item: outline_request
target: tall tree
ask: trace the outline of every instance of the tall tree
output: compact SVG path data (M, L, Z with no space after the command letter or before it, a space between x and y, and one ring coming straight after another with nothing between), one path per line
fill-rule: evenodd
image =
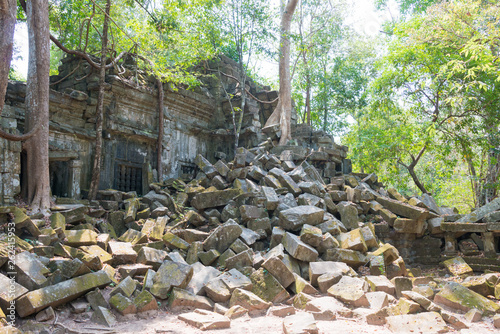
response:
M103 118L105 86L106 70L108 47L108 31L110 16L111 4L111 0L107 0L105 10L103 21L103 26L101 42L102 43L100 64L99 71L99 86L96 110L96 134L94 158L90 188L88 197L93 200L96 199L100 180L102 156L102 145L103 139L102 135L103 127Z
M50 207L50 189L48 145L49 123L49 86L50 52L48 5L48 0L32 0L27 3L21 2L27 14L27 19L29 43L29 56L26 94L25 135L13 135L0 131L0 136L10 140L25 141L23 146L27 154L27 170L28 202L32 211L47 211ZM8 74L2 71L0 81L2 85L6 83ZM10 30L4 30L7 35L1 37L9 40L8 34ZM11 7L4 8L11 14L13 10ZM6 91L2 91L2 105ZM10 63L10 57L5 59L6 63ZM16 3L9 2L10 7ZM6 24L4 20L1 24Z
M0 0L0 115L4 105L4 98L6 91L8 82L8 78L12 56L14 42L13 44L14 31L16 20L16 12L17 8L16 4L16 0Z
M281 27L279 63L279 80L280 84L279 95L279 101L277 106L267 121L264 128L278 124L280 125L281 135L279 145L286 145L288 141L292 139L291 134L291 115L292 107L291 86L290 63L290 38L291 24L294 12L298 3L298 0L289 0L284 7L282 15L280 27Z
M27 84L25 127L28 131L35 128L40 123L40 128L35 135L24 143L27 154L28 188L28 198L34 211L50 209L49 147L49 87L50 53L49 9L48 0L32 0L27 2L27 10L29 42L29 58Z

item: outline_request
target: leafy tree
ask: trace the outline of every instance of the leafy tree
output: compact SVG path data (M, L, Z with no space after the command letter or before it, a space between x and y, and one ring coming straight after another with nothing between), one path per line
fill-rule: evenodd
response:
M375 140L376 136L364 137L368 132L359 122L349 142L355 145L354 138L365 139L372 147L379 145L390 155L385 157L405 167L422 192L428 190L421 180L425 173L416 171L417 164L428 159L427 154L445 163L462 160L466 163L477 206L483 205L496 196L499 170L498 159L499 140L498 135L499 120L496 106L498 99L498 66L495 60L498 56L498 27L491 23L492 17L498 17L498 6L479 1L473 2L457 1L452 3L447 2L429 7L427 12L397 25L387 54L379 66L380 75L372 87L372 102L365 115L378 119L385 114L384 122L375 123L376 128L387 136L384 144ZM378 149L370 150L362 148L360 142L355 159L361 161L376 160ZM399 115L406 115L407 122L392 124L398 127L396 133L386 123ZM412 138L406 142L400 138ZM451 170L451 165L447 163L447 169ZM402 151L407 158L401 157ZM415 132L420 134L415 139ZM412 126L407 128L408 121ZM417 151L423 155L415 155ZM415 150L418 146L422 151Z
M235 76L217 70L220 80L223 76L236 81L238 88L236 94L229 94L225 89L225 94L232 111L233 130L235 137L234 149L238 147L243 118L247 99L248 93L246 87L250 62L256 53L266 52L266 41L273 38L273 30L271 14L266 1L262 0L227 0L219 6L213 6L208 18L202 21L206 28L206 39L211 41L215 52L224 54L235 61L238 65L239 75ZM234 106L232 101L236 96L239 100L239 106Z
M290 49L291 45L290 40L291 24L293 15L297 6L298 0L290 0L284 3L280 26L281 30L280 41L279 68L279 80L280 84L279 95L279 101L277 106L265 124L264 128L278 124L280 125L281 135L279 145L285 145L291 138L291 111L292 107L290 61Z

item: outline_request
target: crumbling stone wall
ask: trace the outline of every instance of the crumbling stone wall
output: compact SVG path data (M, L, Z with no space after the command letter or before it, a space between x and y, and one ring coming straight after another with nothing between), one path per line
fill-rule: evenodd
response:
M128 59L123 66L125 72L121 73L111 70L107 72L104 102L103 149L103 165L99 189L113 188L122 191L135 191L139 194L146 194L150 183L155 181L158 127L157 91L154 78L139 70L134 62ZM239 106L241 101L238 95L238 83L227 77L207 76L203 79L203 85L192 91L166 84L164 88L164 131L162 165L162 174L167 178L176 177L188 174L194 176L197 167L194 160L197 155L203 155L213 162L219 159L234 159L234 138L231 107L224 92L234 95L233 106ZM59 68L59 75L51 77L50 106L50 151L51 187L53 195L78 199L85 196L90 184L94 148L98 77L78 58L66 57ZM350 172L350 162L346 158L347 148L336 145L332 137L303 125L296 126L296 114L292 113L292 126L296 144L283 149L301 153L291 158L295 161L307 159L322 172L320 176L328 179L344 172ZM277 144L279 132L262 133L261 128L278 103L260 103L247 96L240 138L240 147L254 147L267 140L270 149ZM2 185L4 190L0 189L3 203L11 203L15 195L21 191L23 161L20 144L0 141L2 158ZM10 82L6 98L6 107L1 119L4 128L23 133L24 113L25 84L20 82ZM246 85L251 94L263 101L274 101L278 93L247 79ZM223 56L210 68L220 68L222 72L238 77L237 63ZM314 148L315 152L309 156L308 148ZM239 119L237 111L234 116Z

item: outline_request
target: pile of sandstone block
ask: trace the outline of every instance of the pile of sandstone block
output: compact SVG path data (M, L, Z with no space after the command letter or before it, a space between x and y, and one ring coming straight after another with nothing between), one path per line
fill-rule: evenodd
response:
M439 217L429 206L414 199L409 203L394 191L386 192L373 174L361 179L353 175L338 176L326 185L316 169L305 162L299 166L257 148L252 150L239 149L234 161L227 163L221 160L213 164L201 156L195 159L200 171L194 180L187 183L177 179L151 184L151 191L142 197L114 190L99 191L99 200L83 205L62 205L53 207L49 220L40 215L29 216L19 207L0 207L0 223L15 223L17 248L14 262L8 262L7 234L0 235L0 263L4 273L15 272L17 282L13 294L0 293L1 319L9 315L9 304L15 302L17 314L23 318L33 316L40 322L54 319L54 308L67 303L75 314L89 312L93 322L110 327L116 325L116 314L124 315L157 310L160 304L174 310L190 310L178 318L201 329L228 328L232 319L248 313L252 315L265 312L283 317L284 332L317 331L315 321L357 316L364 318L369 324L386 325L394 331L400 331L402 326L416 326L415 331L446 331L450 327L461 329L484 317L494 316L495 326L499 326L500 277L498 272L475 277L460 257L445 264L451 274L458 277L471 276L460 283L432 277L419 277L418 269L407 269L395 246L378 242L372 223L364 223L369 214L379 215L397 232L421 234L429 227L429 220ZM10 278L1 273L0 284L7 285Z

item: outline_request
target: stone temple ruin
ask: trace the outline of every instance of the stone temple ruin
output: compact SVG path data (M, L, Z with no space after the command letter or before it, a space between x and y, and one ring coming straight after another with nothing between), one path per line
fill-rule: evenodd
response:
M51 91L50 155L51 185L56 200L49 223L40 216L29 216L20 207L8 206L23 189L23 154L19 144L2 141L2 200L0 224L15 223L17 253L15 257L17 281L14 295L0 294L0 308L8 315L7 305L15 300L19 317L43 322L54 319L56 310L69 309L74 319L125 330L118 320L125 315L165 309L180 312L178 319L203 330L228 328L238 316L262 313L283 318L284 333L317 333L320 322L346 318L363 319L367 325L385 325L390 331L439 332L468 328L472 330L500 328L500 269L498 242L500 234L500 198L470 214L461 216L452 209L438 206L430 195L407 198L390 188L386 190L374 174L352 173L346 147L335 144L330 136L294 122L293 133L295 145L276 147L277 134L259 130L275 106L248 99L242 129L241 147L233 153L230 107L223 97L222 84L228 92L235 92L234 82L207 78L204 86L194 91L165 89L164 180L155 180L157 126L156 91L132 88L129 81L136 75L132 63L128 79L108 74L105 104L104 165L97 202L84 199L90 179L97 79L77 69L78 59L66 58L61 67L61 77L53 78L55 90ZM2 123L14 131L23 131L24 85L12 82L9 87ZM250 92L263 101L273 101L277 94L249 81ZM0 268L8 262L7 234L0 233ZM234 73L236 66L224 57L221 66L226 73ZM437 268L435 277L422 276L422 269ZM6 285L9 278L0 272L0 284ZM0 330L6 316L0 312Z
M127 79L118 77L111 70L107 76L105 100L103 159L100 189L114 189L127 192L135 190L139 196L147 193L156 167L156 144L158 132L157 91L152 88L133 88ZM86 71L77 58L68 57L64 59L59 69L59 76L50 77L53 84L50 94L50 166L52 194L58 197L79 199L89 189L95 136L95 111L97 100L97 75L86 76ZM185 174L195 175L196 167L194 160L198 153L215 162L216 158L225 157L228 161L234 157L231 111L221 84L231 95L236 92L236 84L230 79L222 76L222 82L213 78L205 79L205 86L196 90L172 89L166 88L164 102L164 127L163 174L167 177L179 177ZM326 163L326 177L335 176L337 171L349 170L349 161L345 160L346 148L335 145L331 137L319 134L310 128L294 125L294 138L298 138L301 146L300 154L304 155L307 148L324 148L324 152L315 152L310 160ZM0 203L12 203L14 197L23 191L23 154L19 143L12 143L0 139L2 184L0 191ZM259 130L270 115L276 104L262 104L247 98L241 133L241 146L251 148L268 138ZM23 130L25 83L11 82L8 87L6 103L2 116L3 127L15 132ZM262 87L249 80L248 85L252 94L264 101L273 101L277 96L277 91L268 92ZM222 56L221 70L231 75L235 74L237 65L231 60ZM133 63L128 72L130 81L135 78ZM145 77L151 81L146 87L153 87L153 79ZM237 97L232 104L240 105Z

